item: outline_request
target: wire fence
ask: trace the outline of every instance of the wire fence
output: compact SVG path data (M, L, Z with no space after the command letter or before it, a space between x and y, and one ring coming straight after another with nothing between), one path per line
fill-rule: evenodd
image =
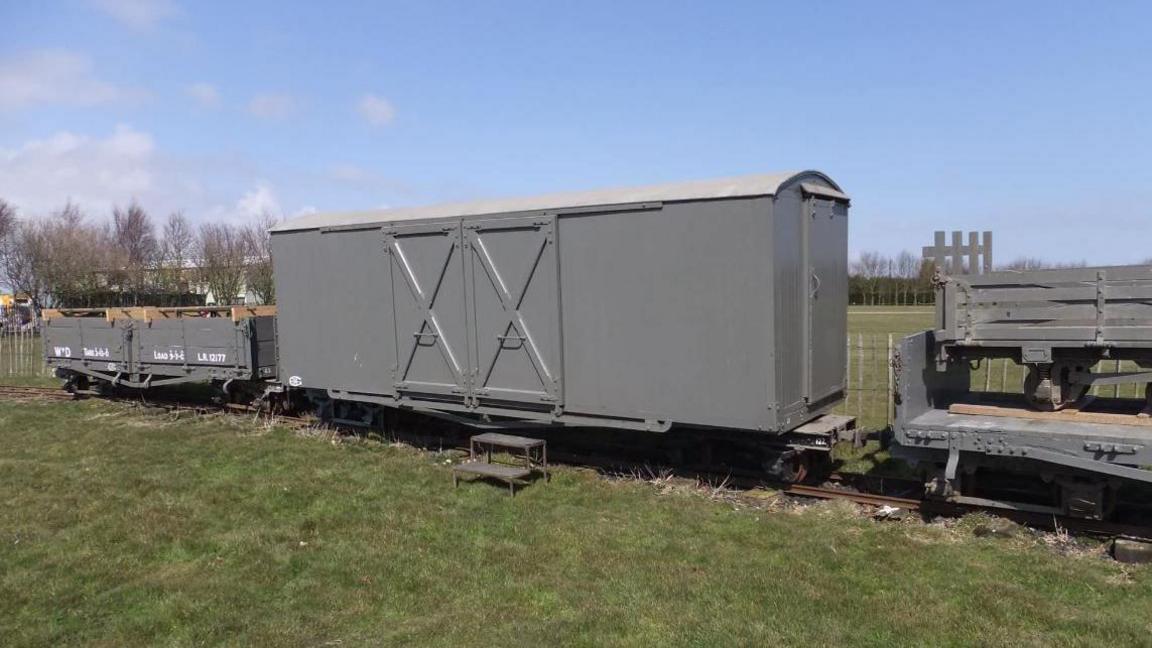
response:
M891 424L893 415L895 378L892 367L892 360L899 338L891 334L851 334L847 336L846 394L844 402L836 409L837 413L857 417L857 427L872 429L881 429Z
M51 373L44 363L43 347L41 342L39 320L29 308L21 306L0 306L0 380L11 383L27 382L31 380L49 378Z
M892 360L901 338L893 334L848 334L847 343L848 357L845 401L835 410L840 413L857 417L857 426L869 429L882 429L891 425L894 419L894 393L896 382ZM1023 394L1027 368L1012 358L988 358L971 363L969 388L973 392ZM1087 393L1095 397L1138 399L1145 399L1144 384L1127 383L1092 387ZM1141 371L1141 367L1133 361L1105 359L1097 362L1092 368L1093 373L1116 373Z

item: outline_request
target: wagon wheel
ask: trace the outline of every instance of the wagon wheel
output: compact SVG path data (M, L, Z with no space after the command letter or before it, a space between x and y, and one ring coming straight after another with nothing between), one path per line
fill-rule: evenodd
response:
M804 481L808 475L811 462L811 458L809 453L805 451L795 451L791 457L781 458L778 463L779 468L778 477L782 482L789 483L800 483Z
M80 391L85 391L89 389L89 381L88 377L81 374L72 374L67 380L64 386L65 391L74 394Z

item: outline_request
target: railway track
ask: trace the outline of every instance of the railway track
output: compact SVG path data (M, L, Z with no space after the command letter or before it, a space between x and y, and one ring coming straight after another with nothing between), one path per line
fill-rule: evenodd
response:
M920 483L905 479L878 479L865 476L832 474L823 485L773 483L756 475L696 469L677 472L679 476L690 477L710 483L723 483L743 489L774 488L791 497L826 500L842 500L873 507L890 507L917 513L924 518L941 517L956 517L979 511L1005 518L1030 527L1051 530L1061 530L1098 537L1117 537L1152 542L1152 526L1139 525L1042 514L993 506L965 504L907 496L906 492L917 492ZM263 417L294 427L307 427L317 424L317 419L266 412L246 405L234 404L218 405L206 400L148 399L121 397L103 397L114 401L167 409L230 413L235 415ZM651 470L650 465L632 462L606 461L598 457L566 452L559 450L550 453L556 460L573 465L598 468L617 474L641 474ZM82 397L57 388L0 386L0 400L44 400L61 401L72 400ZM442 446L446 438L439 436L400 434L401 438L426 447ZM874 492L867 489L880 489L905 493L896 495ZM342 428L346 431L363 432L361 428ZM452 441L462 443L462 437Z
M815 486L800 484L789 484L781 487L781 491L789 495L821 499L839 499L861 504L879 507L888 506L914 511L918 511L926 500L855 491L841 487Z
M75 400L75 396L58 388L46 387L4 386L0 385L0 399L9 400Z

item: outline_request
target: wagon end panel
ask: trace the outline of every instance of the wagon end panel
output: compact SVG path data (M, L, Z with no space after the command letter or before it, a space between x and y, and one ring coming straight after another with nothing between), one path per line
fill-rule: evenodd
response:
M798 186L781 192L776 196L772 209L773 245L771 249L772 282L774 287L773 333L772 350L774 354L775 390L771 402L780 426L793 427L802 423L802 414L805 406L807 346L804 341L806 336L806 305L807 283L803 242L802 198Z
M848 274L848 202L805 192L805 216L808 225L807 246L808 287L807 300L809 305L807 328L809 332L807 402L815 406L831 400L838 401L845 392L847 352L845 342L847 335Z
M276 377L277 367L276 316L259 316L246 319L249 323L249 336L252 358L253 376L262 379Z

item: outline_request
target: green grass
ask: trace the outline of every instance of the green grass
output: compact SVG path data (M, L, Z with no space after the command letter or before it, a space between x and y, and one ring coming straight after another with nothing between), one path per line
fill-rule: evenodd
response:
M894 334L896 338L933 328L934 316L934 306L851 306L848 310L848 330L850 335L862 334L866 336Z
M143 414L109 402L0 405L0 644L21 645L576 645L1094 645L1146 643L1152 631L1152 569L1124 567L1093 555L1065 557L1031 539L974 538L966 527L874 522L837 506L815 506L800 512L769 511L681 492L666 494L643 482L606 480L588 471L562 467L551 484L533 484L512 500L503 488L476 482L453 491L443 455L372 441L338 442L216 417L185 419Z

